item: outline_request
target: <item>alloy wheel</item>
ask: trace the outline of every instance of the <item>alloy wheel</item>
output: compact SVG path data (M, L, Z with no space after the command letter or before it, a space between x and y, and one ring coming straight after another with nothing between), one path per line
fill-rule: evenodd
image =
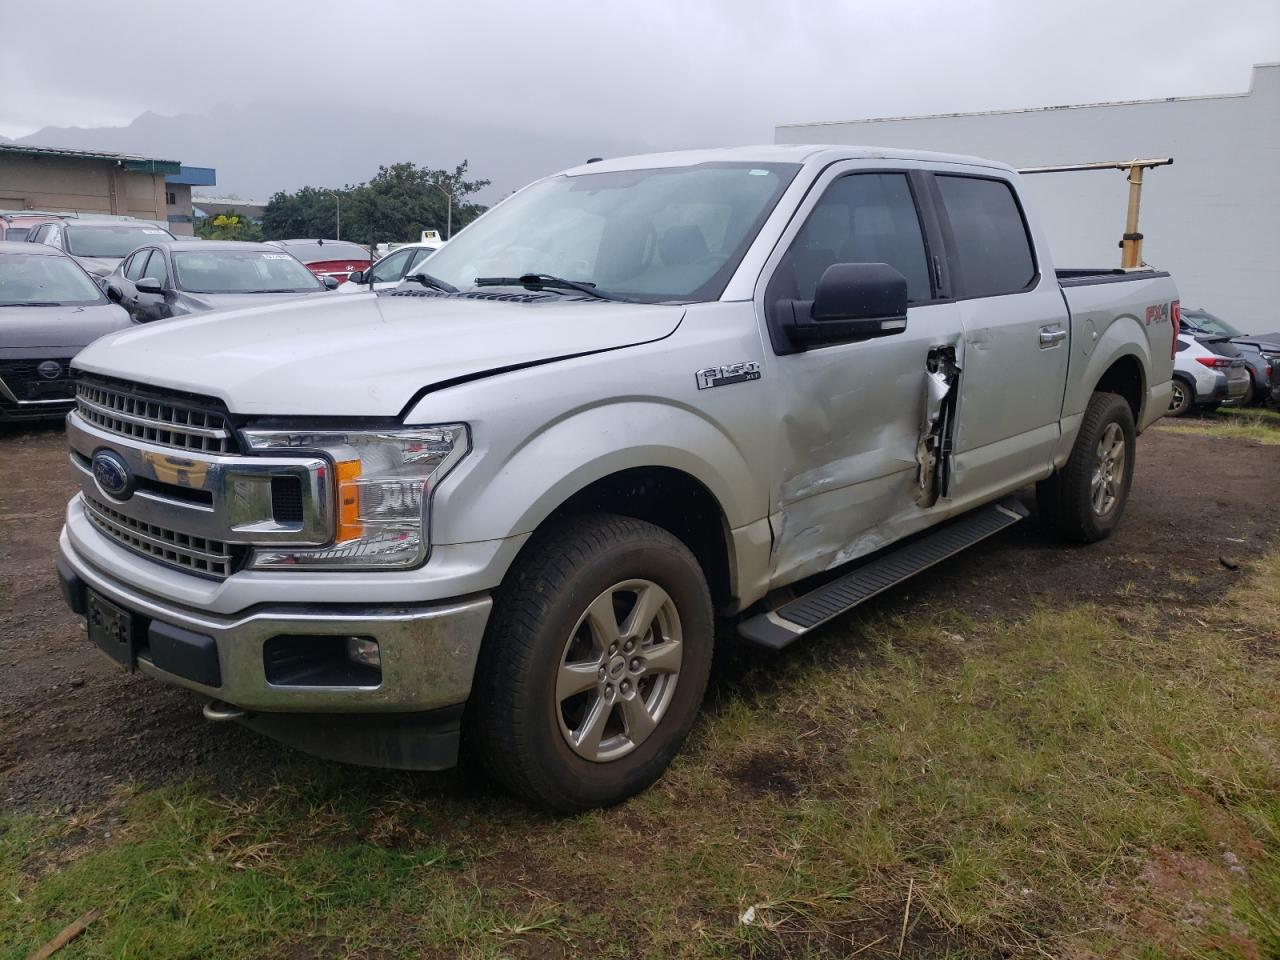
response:
M1094 469L1091 481L1091 499L1094 512L1099 517L1105 516L1113 510L1121 497L1124 481L1127 452L1124 433L1119 424L1111 421L1106 427L1096 449Z
M683 656L681 624L675 603L663 588L647 579L632 579L610 586L590 603L566 641L556 679L555 706L561 732L568 746L578 755L592 762L608 762L625 756L645 741L660 723L673 699Z

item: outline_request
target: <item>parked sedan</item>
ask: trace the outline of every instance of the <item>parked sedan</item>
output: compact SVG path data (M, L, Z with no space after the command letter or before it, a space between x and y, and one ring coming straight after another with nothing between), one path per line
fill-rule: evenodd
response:
M337 284L323 282L292 256L271 245L233 241L174 240L152 243L133 252L106 279L107 296L124 306L137 322L146 322L213 310L237 308L325 292Z
M130 326L125 310L109 302L99 287L73 259L53 248L20 241L0 241L0 422L64 417L74 400L74 385L69 362L80 349L104 334Z
M1242 401L1242 405L1264 402L1269 396L1280 403L1280 334L1243 334L1240 330L1224 320L1202 309L1185 309L1181 311L1183 332L1204 333L1230 338L1231 342L1237 346L1248 363L1253 375L1251 387Z
M1226 403L1237 403L1244 397L1251 381L1248 367L1239 350L1225 337L1202 334L1183 333L1178 336L1173 377L1173 393L1168 414L1172 416L1183 416L1196 407L1211 411Z
M428 257L443 246L443 241L428 241L402 245L365 270L353 272L346 281L337 288L342 293L375 291L393 288L403 279L410 274Z
M321 239L287 239L267 241L294 256L319 277L331 277L340 283L347 281L352 273L367 269L372 263L369 253L356 243Z
M85 270L95 277L105 277L131 252L144 244L162 240L174 240L173 234L147 221L124 219L86 219L78 218L48 222L35 227L28 236L28 240L57 248L74 257Z

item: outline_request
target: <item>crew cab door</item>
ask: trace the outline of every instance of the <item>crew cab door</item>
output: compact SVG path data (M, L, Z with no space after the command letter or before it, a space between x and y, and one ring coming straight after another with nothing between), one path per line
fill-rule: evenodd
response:
M767 262L758 285L756 303L774 350L765 352L767 384L777 415L769 425L776 453L771 468L772 582L776 587L861 555L928 524L933 511L916 503L917 465L927 365L932 349L956 345L961 332L956 305L944 301L930 251L934 230L927 228L917 200L926 186L916 173L852 161L827 167L810 190ZM823 271L837 263L886 263L907 278L907 327L888 336L796 347L779 326L779 304L812 299Z
M1070 349L1069 314L1052 266L1039 264L1035 251L1044 247L1035 241L1012 182L999 176L938 171L930 179L964 337L964 360L957 416L952 499L957 510L1047 475L1058 439Z

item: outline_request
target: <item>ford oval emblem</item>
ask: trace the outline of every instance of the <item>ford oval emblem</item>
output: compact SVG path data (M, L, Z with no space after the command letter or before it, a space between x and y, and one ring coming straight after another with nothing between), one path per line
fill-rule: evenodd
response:
M60 377L63 371L62 365L56 361L51 360L47 360L40 363L37 367L37 372L44 380L55 380Z
M125 461L117 454L109 450L99 450L92 459L92 473L99 488L107 495L118 500L127 499L133 492L134 479Z

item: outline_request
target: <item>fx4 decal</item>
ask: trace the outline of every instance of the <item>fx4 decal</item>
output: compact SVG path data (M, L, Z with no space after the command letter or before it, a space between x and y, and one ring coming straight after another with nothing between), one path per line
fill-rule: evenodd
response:
M1169 319L1170 315L1170 303L1160 303L1146 306L1144 321L1146 325L1163 322Z
M699 390L761 379L760 363L753 361L746 361L701 369L696 372L697 387Z

